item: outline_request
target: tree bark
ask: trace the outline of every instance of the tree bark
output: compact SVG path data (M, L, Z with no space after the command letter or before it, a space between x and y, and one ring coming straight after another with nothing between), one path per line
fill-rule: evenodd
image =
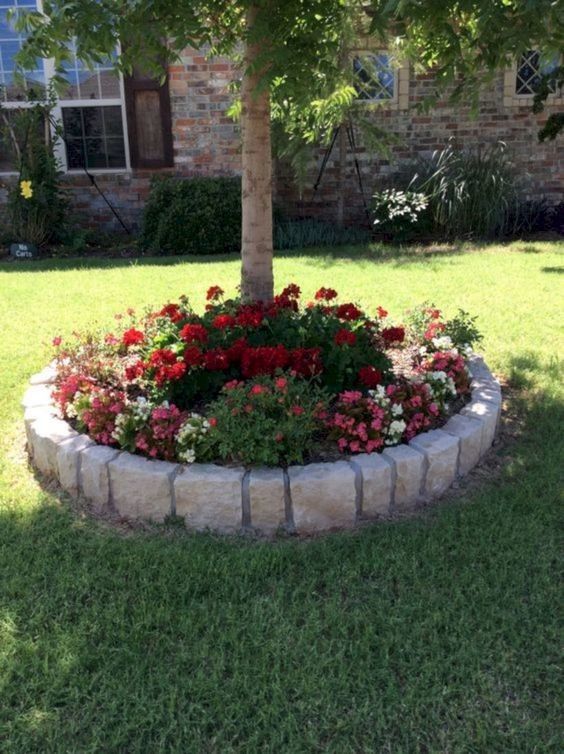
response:
M241 92L242 170L242 251L241 294L244 301L270 301L273 296L273 235L272 212L272 168L270 118L270 99L268 87L258 89L262 71L254 69L250 70L262 48L262 43L254 40L246 44ZM259 9L251 4L247 12L247 26L252 29Z

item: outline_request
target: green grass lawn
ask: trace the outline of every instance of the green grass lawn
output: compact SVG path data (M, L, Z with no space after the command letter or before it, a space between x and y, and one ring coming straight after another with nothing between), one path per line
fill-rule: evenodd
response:
M424 254L371 250L295 253L276 258L277 287L297 281L308 298L321 285L332 286L373 312L379 303L394 313L427 299L452 315L458 306L478 315L488 364L512 383L510 410L522 420L522 433L501 451L502 471L418 518L307 541L254 542L183 533L174 528L124 534L72 512L65 496L42 487L26 464L19 402L29 376L49 360L51 337L96 323L111 326L116 311L163 303L187 292L200 306L208 285L219 284L233 292L238 278L239 260L221 259L11 263L0 264L0 604L0 751L9 754L55 753L258 752L410 753L415 752L558 752L559 635L557 527L564 413L561 374L564 243L515 243L506 247L460 248Z

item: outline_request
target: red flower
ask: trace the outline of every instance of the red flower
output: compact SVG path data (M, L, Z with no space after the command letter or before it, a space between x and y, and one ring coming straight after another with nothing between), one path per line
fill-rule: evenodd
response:
M276 388L280 390L284 390L287 386L287 381L284 377L280 377L276 379L275 384Z
M258 384L256 384L251 387L250 394L253 395L259 395L261 394L270 392L266 386Z
M424 334L424 338L427 340L430 340L437 336L438 333L444 331L445 327L444 323L439 322L435 320L428 325L427 329Z
M248 346L246 339L244 337L236 340L230 347L226 349L226 353L230 364L239 363L241 360L244 352Z
M208 335L206 328L202 325L198 323L188 323L181 329L179 334L180 338L187 342L194 342L207 343Z
M241 366L243 376L248 378L263 374L274 374L277 369L283 369L287 367L289 359L289 354L284 345L273 346L263 346L254 348L248 347L242 355Z
M377 309L378 317L384 319L382 318L386 318L388 316L388 312L380 306L378 306Z
M296 299L300 297L301 293L301 289L295 284L290 284L282 290L280 295L285 298Z
M339 346L345 345L354 345L356 341L356 335L351 331L343 328L338 331L335 336L334 339L335 344Z
M337 307L336 313L338 318L347 321L351 321L358 320L362 316L363 312L357 307L351 303L345 303Z
M156 316L167 317L174 323L178 322L184 318L182 313L181 313L179 305L171 303L164 306L157 314Z
M235 318L228 314L220 314L215 317L212 323L212 327L222 330L231 327L235 326L236 322Z
M209 301L216 300L220 298L224 294L224 290L218 286L211 286L208 290L205 298Z
M139 360L134 363L130 365L125 368L125 376L127 380L131 381L143 375L147 365L143 362Z
M358 374L360 382L368 388L372 389L381 383L382 379L382 375L381 371L372 366L365 366L360 369Z
M337 292L334 289L322 287L315 294L315 300L321 300L330 301L338 296Z
M214 417L210 417L208 420L210 427L216 427L217 425L217 419Z
M129 346L139 344L143 342L145 338L144 333L134 328L130 328L123 333L122 340L125 345L129 347Z
M320 348L297 348L290 351L290 368L298 375L306 377L312 377L322 372L323 368L320 352Z
M212 371L225 371L229 366L229 361L226 352L220 348L210 350L204 354L204 365L207 370Z
M61 345L62 341L62 337L61 336L57 336L52 339L52 344L54 347L58 347Z
M404 341L405 337L405 329L402 327L390 327L382 330L381 335L384 341L388 345L395 343L400 343Z
M302 415L304 412L304 408L298 405L295 405L290 408L292 414L296 416Z
M264 318L264 312L263 307L259 304L253 304L251 305L244 305L239 308L236 318L236 323L242 327L253 328L259 327L261 325Z
M190 345L184 350L183 359L187 367L194 367L202 365L203 358L201 350L196 346Z
M150 365L155 366L169 365L175 363L177 358L173 351L169 349L163 348L154 351L150 356Z

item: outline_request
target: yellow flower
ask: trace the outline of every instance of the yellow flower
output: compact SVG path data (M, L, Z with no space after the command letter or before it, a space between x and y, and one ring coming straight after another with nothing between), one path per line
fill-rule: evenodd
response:
M32 182L29 180L21 180L20 185L21 195L26 199L30 199L33 195Z

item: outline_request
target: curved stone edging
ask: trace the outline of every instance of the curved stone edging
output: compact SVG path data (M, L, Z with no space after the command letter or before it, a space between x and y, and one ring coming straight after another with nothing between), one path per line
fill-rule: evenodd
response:
M468 361L473 376L471 402L441 428L420 434L408 444L388 448L380 454L364 454L333 462L294 466L286 470L274 468L245 469L198 463L184 465L149 459L95 443L89 437L78 433L58 415L51 396L51 386L56 376L51 366L31 378L29 387L22 401L29 454L35 467L45 475L55 477L70 495L87 499L97 512L107 512L131 519L141 518L159 522L172 515L184 517L187 528L231 533L251 529L269 535L281 528L298 533L314 533L337 528L349 528L362 521L409 510L444 493L456 479L468 473L491 447L500 421L502 396L500 386L480 357L474 356Z

